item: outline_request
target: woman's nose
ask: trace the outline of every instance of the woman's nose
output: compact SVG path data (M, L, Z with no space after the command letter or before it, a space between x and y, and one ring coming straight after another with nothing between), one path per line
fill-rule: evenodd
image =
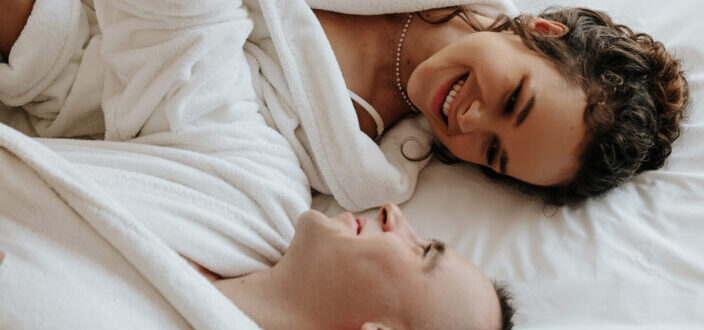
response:
M483 105L480 100L476 100L471 103L469 107L460 110L457 114L457 118L458 126L461 132L465 133L469 133L481 128L485 124L486 118L486 114Z

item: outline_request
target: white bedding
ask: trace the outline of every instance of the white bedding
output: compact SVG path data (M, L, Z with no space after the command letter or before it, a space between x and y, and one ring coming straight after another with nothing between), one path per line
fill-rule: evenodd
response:
M694 100L684 133L664 169L643 175L599 200L591 201L579 208L544 209L540 203L492 183L471 167L459 165L450 167L434 161L421 173L416 193L402 208L421 235L442 239L485 270L490 276L507 282L513 290L518 308L516 323L521 329L574 328L614 329L647 327L657 329L697 328L704 323L704 246L697 241L704 229L704 188L704 145L704 105L701 100L704 89L704 43L699 35L704 26L698 15L704 8L704 4L682 0L662 4L629 0L616 3L590 0L580 1L579 5L608 9L619 20L651 33L665 42L685 60ZM75 309L52 309L59 301L23 301L24 305L54 311L69 328L99 327L107 322L125 322L125 327L148 324L157 327L180 327L223 328L235 321L222 316L238 312L183 263L172 251L159 254L168 257L158 263L147 263L149 255L156 260L159 249L169 251L163 243L146 234L138 237L114 234L77 242L73 232L43 229L29 230L15 226L13 221L0 222L2 231L26 235L28 239L37 233L49 234L51 244L37 249L16 245L11 236L0 237L4 249L9 252L0 268L0 282L8 279L10 266L15 265L33 274L45 273L46 277L26 278L31 285L47 281L68 287L55 287L45 297L93 298L102 294L122 295L119 301L129 301L131 305L95 301L91 314L79 320ZM0 201L4 203L2 217L22 219L30 209L40 220L48 214L76 223L75 230L92 232L96 225L90 228L78 218L86 218L60 188L67 184L59 179L66 164L58 160L40 171L36 165L19 162L18 148L14 153L2 151L0 160L9 168L24 172L26 181L19 181L11 175L0 175L4 187L26 192ZM100 178L99 165L108 169L114 165L107 156L101 165L89 161L91 142L81 146L84 155L59 141L44 141L45 145L66 154L65 158L82 165L78 169L97 178L92 184L113 182L118 192L111 195L120 204L144 209L153 203L135 206L130 200L140 197L119 189L120 176ZM116 318L115 309L151 308L152 316L141 318ZM341 210L330 196L315 197L314 206L333 215ZM89 251L88 256L69 249L63 264L54 263L51 252L55 245ZM198 295L209 298L210 306L201 305L173 287L186 284L191 286ZM201 167L217 178L225 177L219 169L193 159L190 170ZM542 1L518 1L519 8L532 10L546 6ZM276 241L264 264L273 262L285 243ZM52 319L46 315L34 315L29 321L36 329ZM77 276L61 271L67 264L87 268ZM183 253L200 250L195 247L177 248L179 241L165 241L169 247ZM85 287L86 282L103 291L72 292L68 289ZM23 324L10 309L4 309L3 319ZM153 251L128 244L155 240ZM36 205L35 193L53 201L51 205ZM230 190L216 188L225 200L238 194ZM116 268L116 273L91 273L91 268ZM21 295L21 286L15 296L0 295L8 305ZM155 177L169 177L155 167L150 174ZM181 187L177 177L168 180L173 187ZM41 296L42 285L28 286ZM175 155L176 163L188 162L188 158ZM307 202L304 196L293 209L299 209ZM285 228L282 241L290 238L290 228ZM186 204L177 215L188 217ZM135 284L126 285L122 278L134 278ZM190 182L196 187L205 187L205 182ZM294 178L299 191L307 188ZM128 165L141 171L139 161ZM217 267L221 260L211 259L212 267ZM161 270L173 277L155 275ZM0 112L4 116L13 116L13 112ZM123 244L119 254L114 247ZM77 176L75 168L67 172ZM108 148L106 154L117 152ZM169 191L176 196L179 190Z
M422 171L415 195L401 207L420 235L441 239L485 270L488 275L507 282L513 290L518 311L515 320L518 329L699 329L704 328L704 168L704 23L704 3L684 0L666 2L631 0L623 1L589 0L585 1L560 1L560 5L577 5L607 10L618 21L649 33L675 51L684 61L691 88L693 102L680 139L675 144L673 153L663 169L642 175L599 200L593 200L578 208L544 209L542 204L491 182L475 169L463 165L447 166L434 160ZM327 196L315 196L314 205L331 215L341 210ZM534 12L556 1L516 1L518 8Z

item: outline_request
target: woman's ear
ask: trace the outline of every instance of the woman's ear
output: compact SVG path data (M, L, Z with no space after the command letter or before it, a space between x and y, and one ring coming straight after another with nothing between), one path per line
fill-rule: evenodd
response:
M361 330L392 330L392 328L384 325L380 323L372 322L367 322L362 325Z
M534 31L544 36L561 37L569 32L569 28L565 25L559 22L554 21L545 19L539 17L535 17L531 20L530 24Z

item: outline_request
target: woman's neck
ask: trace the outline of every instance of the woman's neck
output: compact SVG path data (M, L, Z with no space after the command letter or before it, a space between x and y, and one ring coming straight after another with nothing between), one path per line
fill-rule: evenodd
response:
M380 114L387 128L412 110L403 99L397 87L395 67L397 58L397 49L401 44L400 73L401 85L405 91L410 76L417 66L446 46L472 30L466 23L457 18L445 23L437 24L427 23L414 13L404 39L401 43L402 30L410 14L366 16L347 15L323 11L315 12L330 42L342 71L347 87L369 102ZM370 136L374 136L376 129L373 120L363 111L357 110L361 129Z
M315 13L322 26L331 45L343 75L347 87L367 101L379 112L386 127L400 118L405 112L401 102L392 94L393 62L393 57L402 25L403 15L386 15L368 16L350 15L316 10ZM370 136L375 136L376 126L372 118L360 107L356 108L361 129Z

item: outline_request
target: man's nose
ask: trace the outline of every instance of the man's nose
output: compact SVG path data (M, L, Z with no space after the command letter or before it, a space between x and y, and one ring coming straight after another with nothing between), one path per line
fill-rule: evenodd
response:
M382 226L382 230L386 232L393 232L401 236L408 241L409 244L414 246L423 243L423 240L417 236L401 211L395 204L387 203L381 207L379 215Z
M386 203L380 208L379 219L382 225L382 229L386 232L399 231L404 225L405 219L402 214L400 210L397 206L392 203Z

